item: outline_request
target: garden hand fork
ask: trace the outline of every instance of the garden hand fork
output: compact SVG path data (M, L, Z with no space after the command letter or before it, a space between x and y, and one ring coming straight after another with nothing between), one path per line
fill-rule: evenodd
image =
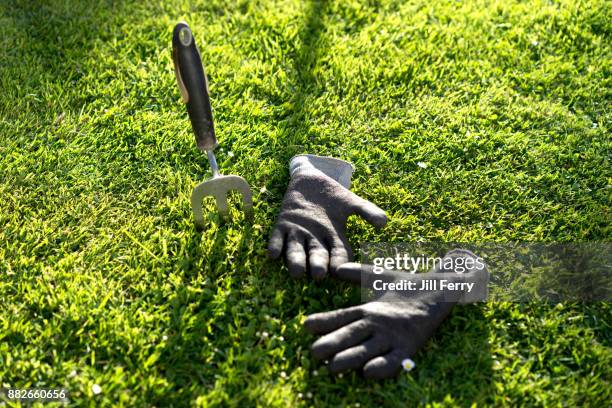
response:
M252 215L252 194L248 184L244 178L236 175L220 175L214 152L217 145L209 96L207 79L198 49L189 26L185 22L181 22L175 26L173 36L173 57L175 72L183 101L186 105L199 149L207 154L208 160L213 172L213 178L197 185L192 192L191 199L194 221L197 227L203 228L204 224L202 202L204 197L212 195L215 199L217 208L222 217L226 218L228 211L227 194L233 190L237 191L242 195L244 211L247 217Z

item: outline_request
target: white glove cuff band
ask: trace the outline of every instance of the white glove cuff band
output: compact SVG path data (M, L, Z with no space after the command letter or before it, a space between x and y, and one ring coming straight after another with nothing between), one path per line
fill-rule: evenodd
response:
M294 156L290 161L289 169L291 178L298 171L306 171L314 169L319 170L339 183L343 186L348 189L350 188L352 173L355 171L353 165L346 161L330 157L306 154Z

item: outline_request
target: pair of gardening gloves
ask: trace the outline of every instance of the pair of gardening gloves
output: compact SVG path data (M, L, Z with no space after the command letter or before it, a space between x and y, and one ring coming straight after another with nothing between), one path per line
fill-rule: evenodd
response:
M352 253L346 237L346 224L349 216L357 214L376 227L381 228L388 222L385 212L377 206L349 191L353 167L350 163L338 159L311 155L299 155L290 161L290 182L284 198L278 219L270 237L268 249L270 256L275 259L283 255L290 274L294 279L307 275L319 281L327 275L358 284L362 279L362 274L372 270L370 266L351 263ZM321 336L312 346L312 352L316 359L328 361L329 371L339 373L351 370L360 370L366 378L382 379L394 376L403 368L411 368L411 358L426 342L460 299L461 293L455 297L439 292L426 292L402 301L379 299L358 306L310 315L304 324L308 331ZM465 279L472 271L459 277L452 271L435 268L428 273L419 275L417 279ZM405 272L385 271L375 277L386 282L394 282L406 277ZM444 257L475 257L470 251L453 250Z

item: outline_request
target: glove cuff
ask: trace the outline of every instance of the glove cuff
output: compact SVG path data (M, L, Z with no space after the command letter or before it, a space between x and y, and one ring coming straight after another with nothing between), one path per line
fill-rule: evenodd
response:
M343 186L348 189L350 188L352 174L354 171L354 167L351 163L338 159L330 157L307 154L294 156L290 161L289 169L291 178L298 172L317 170L322 172L326 175L333 179Z

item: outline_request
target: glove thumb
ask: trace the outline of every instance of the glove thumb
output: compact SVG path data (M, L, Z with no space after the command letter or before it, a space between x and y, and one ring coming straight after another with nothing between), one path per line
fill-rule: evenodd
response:
M354 213L357 214L363 218L369 223L377 228L381 228L386 225L388 219L385 212L381 208L370 202L354 194L354 198L353 209Z
M333 276L345 281L355 283L360 283L368 288L374 280L379 280L383 282L394 282L407 277L405 272L390 270L384 270L379 272L375 272L374 265L350 262L340 265L333 274Z
M345 263L341 265L337 268L335 272L332 272L333 276L345 281L353 283L361 283L362 268L362 264L350 262L351 263ZM363 265L363 267L369 267L369 265Z

